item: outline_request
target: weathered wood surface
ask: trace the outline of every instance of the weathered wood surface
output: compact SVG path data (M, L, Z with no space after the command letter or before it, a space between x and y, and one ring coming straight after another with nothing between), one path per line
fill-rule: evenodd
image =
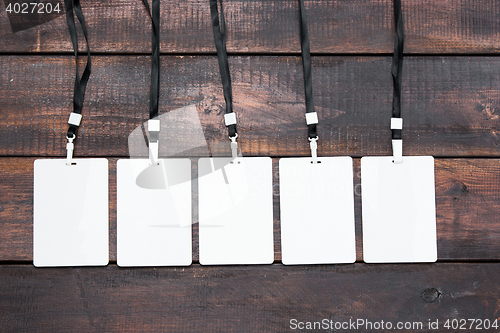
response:
M64 156L66 123L71 110L74 69L71 46L64 15L39 16L7 15L4 1L0 1L0 332L96 331L290 332L290 318L306 321L362 319L372 321L422 321L426 332L428 320L440 322L440 332L446 319L500 319L500 154L500 2L496 0L459 1L403 0L406 36L403 89L404 154L435 156L438 263L409 265L353 265L281 266L278 157L310 155L304 119L304 99L298 25L298 2L294 0L224 0L228 47L242 153L246 156L273 156L275 265L211 267L198 266L197 182L193 180L193 265L186 268L123 269L118 267L39 269L32 267L33 167L34 158ZM391 117L392 83L390 72L394 38L391 0L306 0L313 61L314 101L319 115L320 155L348 155L354 158L354 177L357 260L362 261L360 156L391 154L389 122ZM94 67L87 92L75 155L79 157L106 156L110 162L110 261L116 261L116 159L145 153L138 144L129 150L128 136L147 119L149 100L151 25L141 0L85 0L82 5L89 28ZM223 100L207 0L161 1L161 80L160 114L183 133L163 130L161 156L200 156L229 154L226 127L222 124ZM187 105L198 115L189 120L171 115ZM194 157L192 175L198 174ZM361 328L352 331L374 331Z
M500 159L437 159L435 163L437 218L438 260L455 261L500 260ZM0 158L0 261L32 261L33 195L33 158ZM110 257L112 261L116 260L116 159L110 159ZM357 256L358 261L362 261L361 204L361 195L359 168L359 159L355 159L354 178ZM274 159L274 207L275 259L278 263L281 259L279 209L279 178L277 166L278 159ZM198 262L197 183L193 181L193 261ZM196 160L193 164L193 174L196 175Z
M500 5L497 0L447 1L418 0L403 2L403 14L405 18L405 53L498 53L500 49ZM394 37L391 0L312 0L304 2L310 22L311 51L317 53L392 53ZM225 0L224 5L228 30L228 52L275 53L300 52L298 21L298 2L278 0ZM81 3L89 26L91 49L95 52L150 52L150 22L141 0L90 0ZM205 53L214 51L208 0L197 0L179 1L161 1L161 53ZM64 15L59 16L46 23L31 28L34 19L22 14L7 16L4 3L0 1L0 52L51 52L72 51ZM63 1L51 0L53 4ZM43 14L42 22L48 14Z
M404 153L408 155L427 155L451 157L470 156L500 156L500 57L409 57L405 60L403 85ZM319 132L319 154L361 156L391 154L390 128L392 98L391 57L313 57L314 102L320 119ZM74 72L73 59L69 56L0 56L0 155L15 156L61 156L65 154L65 134L72 103ZM245 57L230 57L235 110L238 118L239 142L245 156L304 156L310 154L304 117L302 65L299 57ZM128 135L148 118L150 59L146 56L99 56L94 58L93 73L87 91L82 124L76 144L75 156L128 156ZM197 108L197 117L182 120L177 127L186 130L176 137L177 141L161 145L161 155L168 156L174 151L183 156L207 156L207 146L213 151L218 146L227 144L227 131L223 123L224 104L216 56L164 56L162 60L160 115L192 104ZM201 129L207 142L201 147L184 152L180 145L196 146L191 130Z
M399 322L422 323L422 329L397 330L408 332L451 332L443 327L446 320L476 318L494 320L500 318L500 264L451 264L441 263L412 265L336 265L307 267L274 265L270 266L206 267L196 265L180 269L169 268L125 269L112 266L97 268L41 269L28 266L4 266L0 270L0 330L7 332L50 332L61 331L102 332L292 332L289 320L308 321L320 321L324 319L341 322L361 319L372 322L391 322L394 326ZM361 325L355 329L334 331L353 332L379 332ZM439 321L439 330L429 330L428 321Z

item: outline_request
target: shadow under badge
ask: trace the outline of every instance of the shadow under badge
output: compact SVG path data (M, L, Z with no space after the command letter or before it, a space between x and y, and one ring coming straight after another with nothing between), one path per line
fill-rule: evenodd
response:
M146 189L167 189L167 184L166 180L164 176L163 168L159 165L150 165L136 177L136 182L137 186Z

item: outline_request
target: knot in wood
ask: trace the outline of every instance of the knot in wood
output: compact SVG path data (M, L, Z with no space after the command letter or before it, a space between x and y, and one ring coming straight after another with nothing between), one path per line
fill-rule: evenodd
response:
M425 302L430 303L434 302L438 299L441 294L437 289L433 288L428 288L424 290L421 295L422 298Z

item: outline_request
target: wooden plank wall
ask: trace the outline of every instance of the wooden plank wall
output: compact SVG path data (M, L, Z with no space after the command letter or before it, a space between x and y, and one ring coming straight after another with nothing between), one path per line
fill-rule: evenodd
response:
M428 321L439 320L439 332L447 319L500 319L500 6L498 0L402 0L406 34L403 88L404 148L405 155L435 155L438 252L438 264L370 265L362 263L361 206L359 168L362 155L391 155L389 121L391 116L392 82L390 72L394 35L391 0L305 0L311 41L315 106L320 117L319 155L347 155L355 157L357 264L284 267L280 262L279 215L279 195L275 192L275 264L268 266L199 266L198 261L196 193L194 199L194 224L193 265L186 268L156 268L124 269L116 267L116 159L129 156L127 136L147 119L150 66L150 21L140 0L88 0L81 3L88 23L94 68L87 92L75 155L79 157L107 157L110 161L110 266L97 268L36 269L32 265L33 161L39 157L64 157L66 121L71 108L74 62L64 15L29 18L6 14L5 7L10 0L0 4L0 331L54 332L59 331L199 331L291 332L290 320L307 321L331 320L341 322L360 319L376 322L424 322L423 331L430 331ZM235 106L238 116L241 151L246 156L272 156L276 172L279 157L309 155L303 116L304 104L298 25L298 2L293 0L224 0ZM211 154L223 154L228 138L220 115L224 105L210 21L208 0L165 1L161 1L161 81L160 114L194 104ZM195 150L194 155L203 156L205 150ZM371 331L362 326L350 331ZM279 176L275 171L274 182L277 187Z

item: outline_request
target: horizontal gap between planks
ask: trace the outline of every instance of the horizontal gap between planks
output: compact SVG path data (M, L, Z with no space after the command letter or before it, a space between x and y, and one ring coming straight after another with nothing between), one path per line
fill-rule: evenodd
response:
M323 264L301 265L285 265L280 261L275 261L271 264L253 265L202 265L197 261L193 260L192 264L189 266L139 266L123 267L126 268L179 268L195 266L214 267L238 267L249 266L253 267L264 266L277 265L289 267L290 266L315 267L320 266L344 266L356 264L375 265L393 265L395 266L409 264L415 265L424 264L426 265L431 264L496 264L500 263L500 259L462 259L460 260L438 260L437 262L431 263L424 262L424 263L415 262L415 263L410 262L406 263L366 263L363 261L358 260L354 263L332 264ZM0 266L16 266L25 265L33 266L33 260L0 260ZM110 260L108 265L104 266L88 266L89 267L103 267L117 265L117 260ZM83 268L87 266L68 266L68 268ZM64 268L67 266L62 266L60 267L53 267L56 268Z
M444 160L463 159L478 160L482 159L491 160L500 159L500 156L483 156L479 155L469 156L462 156L433 156L436 160ZM60 156L53 155L51 156L29 155L0 155L0 158L22 158L45 159L66 159L66 155L61 154ZM131 156L113 155L102 155L82 156L74 155L73 158L99 158L122 159L131 159ZM308 155L288 155L284 156L268 155L245 155L241 157L269 157L274 159L289 158L304 158L311 157ZM232 157L229 155L225 156L176 156L160 157L161 159L178 158L198 159L203 158L219 158ZM364 157L387 157L393 155L321 155L317 158L326 157L331 157L348 156L357 159ZM404 157L417 156L431 156L433 155L404 155ZM148 159L148 156L135 158L133 159Z
M404 53L403 56L408 57L454 57L458 58L469 57L500 57L500 53L476 53L473 52L469 53ZM311 52L311 57L392 57L394 53L335 53ZM254 57L263 56L292 56L297 57L301 56L301 52L227 52L228 56L250 56ZM48 52L0 52L0 56L73 56L73 51ZM91 51L91 56L107 56L111 57L116 56L149 56L152 54L148 52L95 52ZM207 51L203 51L199 52L160 52L160 56L217 56L217 52ZM83 57L86 55L86 51L79 51L78 54Z

